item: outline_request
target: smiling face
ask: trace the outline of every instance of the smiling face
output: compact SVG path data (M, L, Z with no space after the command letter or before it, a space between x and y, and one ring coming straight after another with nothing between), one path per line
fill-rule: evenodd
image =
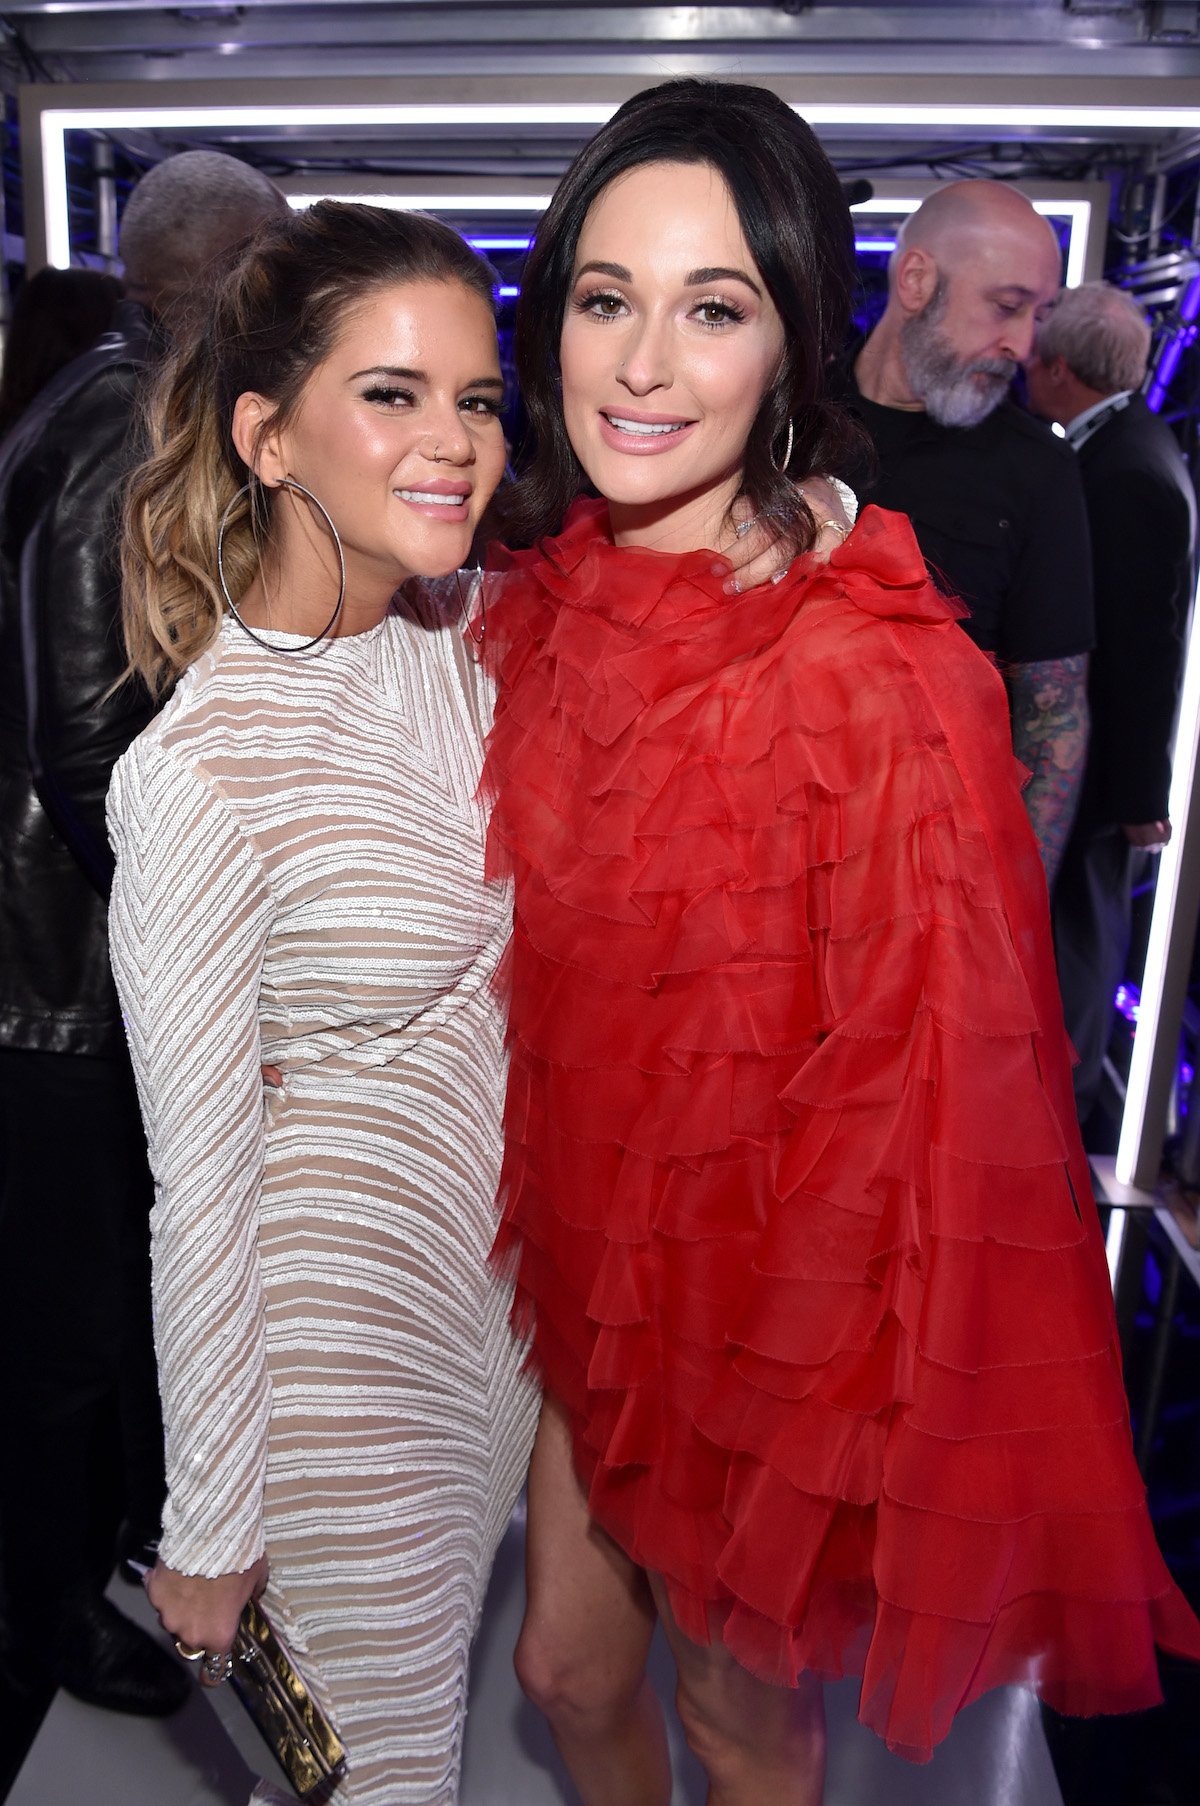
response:
M399 283L376 290L344 316L332 349L311 375L292 420L265 434L257 467L265 483L276 484L286 474L315 493L335 523L345 551L348 609L358 596L388 595L409 576L440 576L465 562L480 518L504 471L505 449L499 410L502 393L494 319L481 296L453 280ZM311 547L314 522L305 505L286 488L277 495L272 528L285 573L300 551L299 536ZM243 395L238 404L252 433L254 403L268 419L271 403Z
M746 443L763 396L784 358L784 328L751 256L731 194L722 176L708 164L657 163L636 168L614 179L591 206L580 235L560 347L563 411L572 446L590 480L608 502L617 542L681 552L717 544L740 483Z

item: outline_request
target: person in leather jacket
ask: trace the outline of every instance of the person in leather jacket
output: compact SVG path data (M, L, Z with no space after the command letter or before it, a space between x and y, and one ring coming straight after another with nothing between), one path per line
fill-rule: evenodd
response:
M97 1704L142 1714L171 1711L186 1697L187 1676L103 1597L121 1517L132 1549L155 1539L164 1486L149 1301L148 1212L154 1199L119 1008L108 965L106 914L112 871L103 807L113 765L153 712L145 691L127 680L120 623L119 518L123 483L136 458L138 397L142 374L161 340L161 322L214 258L287 204L268 178L230 156L201 150L170 158L141 179L127 205L120 235L127 285L110 333L51 379L0 444L0 1334L10 1448L0 1479L0 1546L5 1614L20 1666Z

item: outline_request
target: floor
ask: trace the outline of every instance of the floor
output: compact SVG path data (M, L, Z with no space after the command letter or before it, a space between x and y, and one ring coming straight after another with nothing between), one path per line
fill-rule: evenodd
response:
M245 1806L258 1749L257 1736L227 1689L216 1695L196 1695L185 1710L167 1722L127 1719L89 1707L59 1693L8 1797L8 1806ZM1020 1692L997 1692L964 1712L930 1766L916 1769L893 1757L855 1722L855 1688L845 1683L829 1690L830 1755L827 1806L1063 1806L1035 1702ZM461 1806L564 1806L573 1799L539 1718L520 1697L509 1660L522 1610L521 1526L514 1520L498 1561L474 1663ZM703 1786L697 1770L681 1751L674 1725L677 1784L673 1806L703 1806ZM152 1622L145 1600L118 1583L112 1596L131 1614ZM665 1698L669 1693L668 1666L659 1659L657 1676ZM214 1701L220 1701L221 1723L214 1720Z
M995 1693L964 1713L929 1767L913 1768L892 1757L855 1722L852 1684L829 1689L830 1759L827 1806L1200 1806L1200 1669L1168 1662L1162 1671L1168 1706L1130 1718L1079 1723L1049 1720L1054 1766L1035 1702L1020 1693ZM185 1711L166 1723L117 1718L57 1694L7 1798L9 1806L245 1806L260 1745L235 1698L197 1693ZM1164 1555L1195 1606L1200 1611L1200 1294L1189 1283L1172 1299L1168 1283L1172 1250L1157 1236L1151 1236L1125 1338L1126 1374L1139 1434L1163 1303L1173 1318L1170 1358L1146 1456L1150 1501ZM567 1806L572 1799L539 1718L519 1697L510 1661L522 1609L521 1528L515 1523L501 1551L475 1657L461 1806ZM14 1694L0 1673L0 1764L0 1797L43 1705L31 1700L24 1724L8 1726ZM676 1806L701 1806L704 1787L676 1737ZM150 1615L143 1597L118 1583L114 1595L128 1612ZM657 1676L665 1699L670 1690L667 1664L660 1659ZM214 1720L214 1701L221 1704L224 1728Z

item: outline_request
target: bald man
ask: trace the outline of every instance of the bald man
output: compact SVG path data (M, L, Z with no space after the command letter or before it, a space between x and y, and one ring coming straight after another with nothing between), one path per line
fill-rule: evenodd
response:
M0 1468L0 1546L13 1667L47 1687L60 1684L91 1703L131 1713L161 1714L179 1707L190 1691L178 1665L104 1597L120 1514L135 1546L155 1538L164 1485L149 1302L148 1213L153 1198L145 1145L107 953L106 898L112 869L102 813L112 765L149 717L147 698L121 679L118 499L138 446L134 424L142 374L177 299L197 284L214 258L287 203L262 173L222 153L197 150L168 159L143 176L126 205L120 237L127 287L113 333L50 382L8 434L0 458L0 695L3 699L5 782L0 798L0 1288L0 1367L6 1386L7 1454Z
M1090 550L1080 478L1069 450L1007 399L1012 378L1033 353L1035 328L1060 291L1061 261L1055 233L1019 192L999 182L961 181L938 190L909 218L891 260L886 311L854 360L850 401L871 434L878 456L878 474L862 486L865 498L909 515L936 582L967 605L966 632L1000 663L1009 690L1015 752L1032 774L1024 794L1050 884L1054 881L1076 807L1087 747L1087 656L1093 641Z

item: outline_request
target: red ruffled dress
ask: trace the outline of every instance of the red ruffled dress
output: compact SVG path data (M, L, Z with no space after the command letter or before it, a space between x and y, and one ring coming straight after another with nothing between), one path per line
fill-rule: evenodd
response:
M906 1757L926 1759L961 1707L995 1685L1021 1681L1067 1714L1127 1711L1159 1700L1154 1646L1200 1658L1200 1630L1157 1551L1131 1446L1105 1256L1075 1118L1041 867L1023 803L1002 682L930 583L907 520L871 507L827 566L799 560L787 580L731 601L705 553L679 557L613 547L603 504L583 503L557 539L515 559L488 587L486 651L501 687L486 769L493 868L516 875L501 1258L517 1267L517 1317L546 1385L567 1409L593 1516L639 1565L663 1575L680 1627L697 1642L719 1637L747 1670L781 1684L805 1671L862 1677L860 1719Z

